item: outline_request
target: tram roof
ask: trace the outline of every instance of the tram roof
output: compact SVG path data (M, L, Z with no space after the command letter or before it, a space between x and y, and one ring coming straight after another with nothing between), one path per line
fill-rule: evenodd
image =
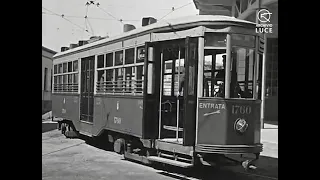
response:
M53 57L54 58L58 58L58 57L79 51L105 43L111 43L121 39L135 35L145 34L147 33L158 32L164 30L169 27L170 27L174 28L175 26L191 24L191 27L193 23L197 23L201 22L204 23L208 23L208 25L216 25L213 23L235 23L251 25L255 25L255 23L249 21L238 19L234 17L218 15L196 15L192 16L187 16L174 19L162 20L159 21L155 23L145 26L126 32L120 34L113 37L103 39L87 44L80 46L61 52L56 53Z

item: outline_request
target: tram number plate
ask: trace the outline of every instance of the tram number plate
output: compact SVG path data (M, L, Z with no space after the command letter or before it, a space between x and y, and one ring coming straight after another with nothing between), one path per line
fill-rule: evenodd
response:
M114 123L117 124L121 124L121 120L123 120L119 117L114 117Z
M251 114L252 108L251 110L251 106L247 106L233 105L232 108L232 114Z

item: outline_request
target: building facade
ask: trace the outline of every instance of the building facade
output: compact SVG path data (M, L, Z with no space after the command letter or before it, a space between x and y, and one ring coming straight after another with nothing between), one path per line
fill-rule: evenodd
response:
M272 33L266 33L266 37L265 41L266 45L265 53L266 61L266 76L264 110L263 121L278 121L278 0L193 0L196 7L199 11L199 15L226 15L253 22L257 22L257 14L258 10L262 9L266 9L272 13L270 17L270 22L267 23L272 25Z
M47 48L43 46L42 47L42 114L51 111L51 95L52 77L53 55L57 53L56 52Z

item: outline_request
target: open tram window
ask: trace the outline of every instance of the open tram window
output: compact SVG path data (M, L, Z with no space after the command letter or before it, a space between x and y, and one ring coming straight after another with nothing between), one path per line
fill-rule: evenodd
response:
M143 84L144 78L144 67L142 64L141 66L137 66L137 71L136 71L137 73L136 78L137 76L136 83L136 93L143 93L143 88L144 82Z
M71 92L73 91L73 85L72 81L73 83L72 78L72 74L68 74L67 77L68 75L68 90L66 91Z
M136 60L137 63L142 62L144 62L145 54L145 47L143 46L137 48L137 52L136 55L137 53L136 57L137 55Z
M174 96L177 96L179 91L180 93L180 95L183 96L183 84L180 83L183 82L185 77L184 78L185 74L185 70L184 59L180 59L180 62L179 59L178 59L176 60L175 61L175 68L174 75L175 73L174 80ZM181 54L182 53L184 54L184 50L183 53L181 50Z
M133 92L133 85L132 80L134 80L134 67L126 67L125 70L125 93L129 93Z
M205 49L204 53L203 78L203 97L224 97L224 86L225 80L224 82L225 74L225 68L226 62L225 64L226 56L226 50L224 49Z
M58 64L58 74L62 73L62 64Z
M67 75L63 75L63 90L64 92L68 90L68 85L67 84L68 82Z
M113 91L114 93L114 86L113 73L113 69L108 69L110 70L106 70L106 92L112 93Z
M67 63L63 63L63 73L66 73L67 71Z
M232 50L232 60L231 64L232 68L231 72L230 97L233 98L253 98L253 94L254 66L254 56L255 54L253 49L247 48L237 47L233 47Z
M105 70L98 70L98 74L97 81L98 79L97 88L97 92L100 93L101 93L105 92Z
M74 74L73 75L73 82L74 86L73 90L74 92L78 92L78 74L76 73Z
M118 68L116 69L115 70L115 81L116 85L115 88L115 92L123 92L123 88L124 84L123 78L124 68Z

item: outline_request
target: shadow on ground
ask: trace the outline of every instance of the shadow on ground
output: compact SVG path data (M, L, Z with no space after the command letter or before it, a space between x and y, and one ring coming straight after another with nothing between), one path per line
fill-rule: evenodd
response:
M278 160L279 159L265 156L260 156L259 160L254 164L257 166L257 170L253 170L245 171L241 165L233 166L215 166L211 167L205 166L199 167L195 167L187 169L166 165L156 163L148 167L152 167L158 171L157 173L162 175L180 180L190 180L190 178L194 178L204 180L213 180L211 179L220 180L232 179L243 180L254 180L271 179L278 179ZM81 136L80 139L83 139L87 144L100 149L107 151L113 151L113 146L105 140L104 141L93 139L83 136ZM147 166L147 165L133 160L129 160L129 161ZM125 158L121 160L128 161Z

